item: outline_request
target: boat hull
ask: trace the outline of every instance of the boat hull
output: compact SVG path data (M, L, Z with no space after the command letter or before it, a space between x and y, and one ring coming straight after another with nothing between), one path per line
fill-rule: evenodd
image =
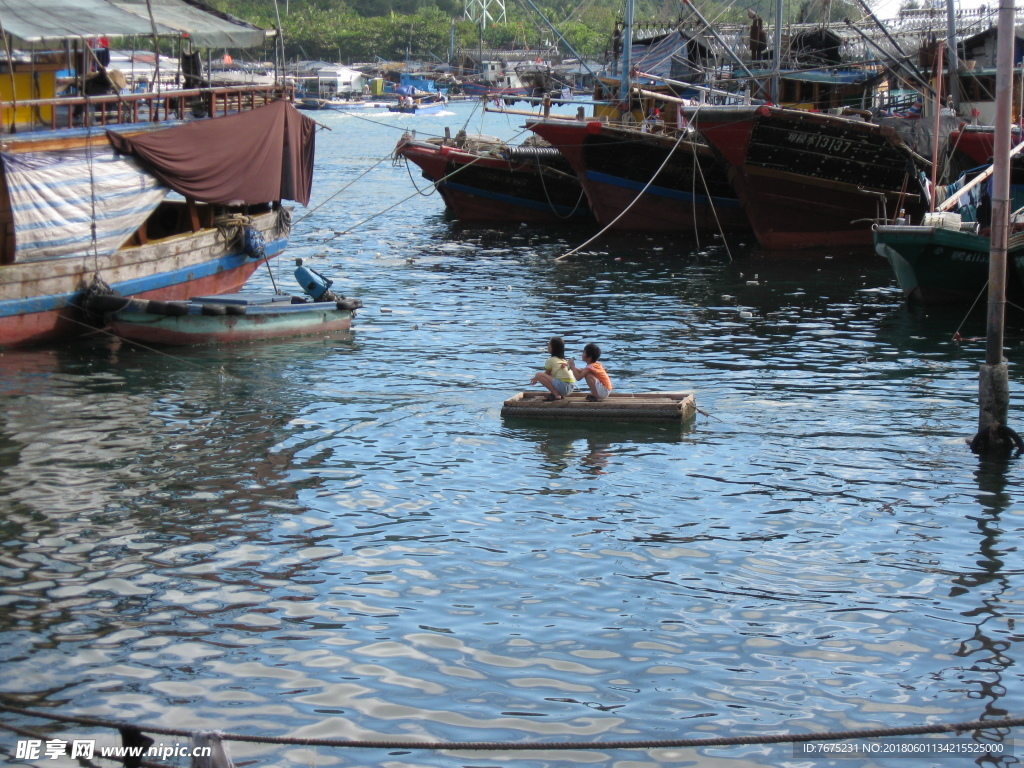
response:
M85 253L62 258L7 265L0 269L0 346L4 347L43 343L93 331L77 303L96 274L118 295L161 300L182 300L194 295L236 292L260 264L244 252L238 237L226 242L217 228L206 228L194 233L180 234L144 245L122 248L98 263ZM288 227L279 211L254 215L250 224L264 235L266 259L282 253L288 242Z
M528 127L562 152L580 178L594 216L599 224L619 230L677 233L742 229L748 227L742 209L728 182L725 168L706 147L685 140L677 145L675 137L645 133L634 129L609 126L596 121L588 122L544 120L526 122Z
M767 250L791 250L818 247L871 246L873 224L894 216L901 207L915 217L925 210L917 175L928 163L908 149L894 130L848 118L769 107L704 107L688 113L690 120L730 165L729 177L760 245Z
M521 392L503 403L500 415L505 418L539 419L553 421L671 423L681 424L693 418L696 412L694 394L687 392L612 393L603 401L587 401L585 392L575 392L556 401L547 401L548 392Z
M246 307L246 313L237 315L204 315L194 306L188 315L172 316L141 312L118 312L111 315L108 323L111 331L122 338L141 343L180 346L184 345L245 342L333 332L350 329L354 311L340 309L332 301L306 305L289 305L282 307Z
M583 222L592 220L583 190L572 169L559 154L550 152L555 157L542 157L542 151L533 159L507 159L488 153L467 151L456 147L402 138L396 152L420 167L425 178L435 183L449 210L462 222L497 224L515 222L543 225L563 224L572 221Z
M973 303L980 298L988 285L990 240L985 236L956 230L921 226L879 226L874 229L875 252L888 259L907 300L932 305ZM1008 249L1007 299L1015 304L1024 300L1024 233L1011 236Z
M445 108L445 103L439 101L431 103L409 106L399 106L393 105L387 107L388 112L418 115L427 115L441 113Z

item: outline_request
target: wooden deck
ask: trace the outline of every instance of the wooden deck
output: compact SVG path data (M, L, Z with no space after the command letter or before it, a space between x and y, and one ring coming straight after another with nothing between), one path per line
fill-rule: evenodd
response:
M577 392L558 401L546 401L547 391L521 392L504 402L501 412L502 417L554 420L568 420L622 422L684 423L696 414L695 397L689 392L612 393L605 401L591 402L586 400L586 392Z

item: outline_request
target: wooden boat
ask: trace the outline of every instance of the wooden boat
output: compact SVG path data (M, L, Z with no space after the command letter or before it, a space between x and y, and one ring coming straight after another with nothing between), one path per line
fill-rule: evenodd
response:
M909 300L927 304L971 304L979 299L989 281L989 255L991 243L988 235L949 227L913 225L878 225L873 232L876 252L888 260L905 295ZM1008 265L1006 289L1008 300L1018 305L1024 303L1024 231L1011 234L1008 243Z
M423 115L436 114L442 112L446 106L446 102L441 100L434 101L418 101L412 104L392 104L387 107L388 112L418 115Z
M698 136L687 137L668 125L657 133L647 132L636 126L618 125L597 120L571 121L548 118L527 121L527 127L559 150L574 169L586 193L593 215L603 227L614 222L613 229L655 232L678 232L734 230L748 227L746 217L727 177L727 167Z
M434 183L450 211L463 222L490 223L518 222L545 225L592 221L583 189L573 169L558 150L543 143L511 145L492 137L460 133L453 139L416 140L415 135L404 134L396 147L395 154L421 167L423 177Z
M238 291L260 262L281 253L289 240L290 212L281 199L308 203L311 187L315 123L299 114L276 86L248 86L121 93L68 98L54 96L58 66L44 58L31 63L7 62L12 75L0 81L0 117L11 132L5 133L0 184L0 347L37 343L91 331L80 305L86 287L100 282L117 294L155 300L180 300L192 295ZM85 0L76 7L75 21L88 25L89 34L126 35L153 28L147 19L105 3ZM264 31L196 12L181 39L212 45L238 38L262 45ZM5 32L23 41L53 34L52 18L35 0L8 0ZM91 61L77 36L66 43L75 53L63 66ZM25 99L29 85L49 98ZM173 189L185 200L166 199Z
M362 306L361 300L336 295L331 291L332 281L311 268L303 266L302 259L298 259L295 277L305 292L304 296L240 293L195 297L183 302L154 301L105 295L91 295L85 302L87 312L103 314L106 325L117 335L128 340L152 344L181 345L250 341L330 332L349 329L357 309Z
M148 344L185 345L250 341L323 333L349 329L361 301L351 299L321 302L294 300L298 297L271 294L261 295L236 294L196 297L184 302L168 302L122 299L122 308L107 313L107 323L111 331L119 337Z
M696 410L694 394L687 392L612 393L603 401L594 402L586 400L586 393L576 392L557 401L547 401L547 391L521 392L504 402L501 411L501 417L554 420L574 420L604 422L626 422L683 423L694 417Z
M922 172L929 176L931 163L908 148L894 129L847 117L760 105L756 106L706 106L682 110L688 119L729 164L729 177L761 247L772 250L871 245L873 223L896 216L900 208L918 220L927 207L920 181Z

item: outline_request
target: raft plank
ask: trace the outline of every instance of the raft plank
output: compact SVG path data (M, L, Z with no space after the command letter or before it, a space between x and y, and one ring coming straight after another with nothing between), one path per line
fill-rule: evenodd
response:
M696 412L695 398L691 392L671 392L611 393L605 401L591 402L586 400L586 392L576 392L558 401L546 401L547 391L519 392L504 402L501 412L501 417L533 418L555 420L620 421L682 423L693 417Z

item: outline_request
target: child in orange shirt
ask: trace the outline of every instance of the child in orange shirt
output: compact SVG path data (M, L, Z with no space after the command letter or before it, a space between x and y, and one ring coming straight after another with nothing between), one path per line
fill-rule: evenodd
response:
M582 359L586 365L582 369L576 366L574 360L569 360L569 369L577 380L586 380L590 391L586 398L587 401L595 402L605 400L613 388L610 378L600 362L601 351L598 345L594 343L589 343L583 348Z

